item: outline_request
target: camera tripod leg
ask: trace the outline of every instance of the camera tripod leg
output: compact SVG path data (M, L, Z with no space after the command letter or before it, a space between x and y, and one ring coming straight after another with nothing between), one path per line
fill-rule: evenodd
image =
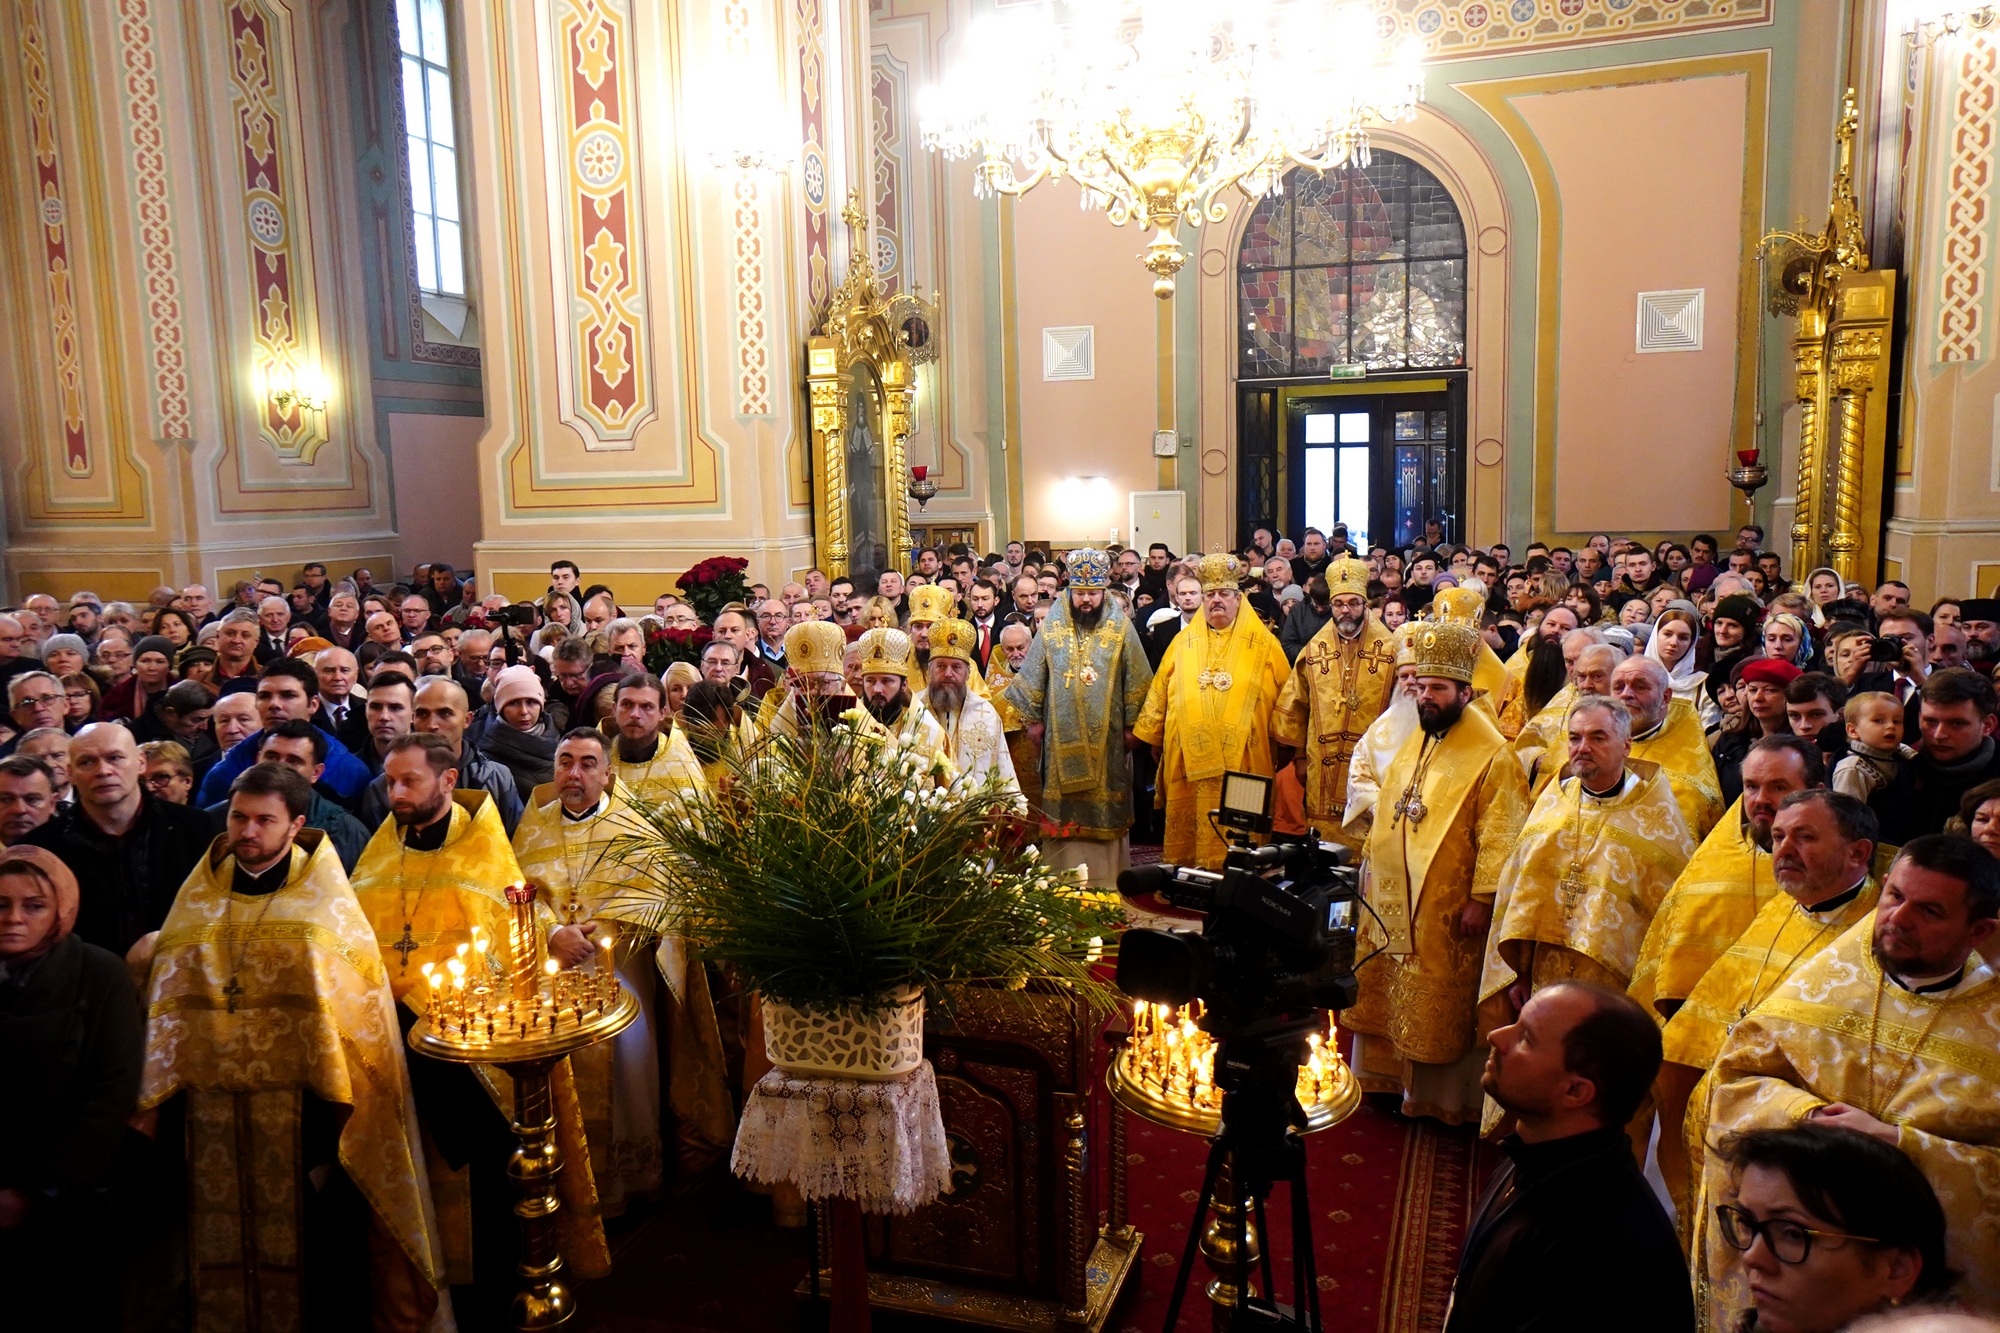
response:
M1264 1291L1271 1300L1275 1301L1276 1291L1272 1250L1272 1234L1269 1229L1266 1213L1266 1196L1260 1195L1254 1199L1255 1221L1257 1232L1263 1239L1260 1255ZM1248 1289L1245 1285L1243 1289L1247 1296Z
M1295 1287L1299 1294L1295 1309L1295 1317L1301 1321L1303 1333L1324 1333L1310 1205L1304 1170L1290 1182L1294 1260ZM1306 1322L1308 1300L1310 1304L1310 1322Z
M1202 1187L1194 1209L1193 1221L1188 1230L1188 1239L1176 1273L1172 1292L1163 1323L1163 1333L1174 1333L1203 1231L1203 1224L1212 1201L1219 1172L1223 1165L1227 1150L1219 1141L1211 1145Z

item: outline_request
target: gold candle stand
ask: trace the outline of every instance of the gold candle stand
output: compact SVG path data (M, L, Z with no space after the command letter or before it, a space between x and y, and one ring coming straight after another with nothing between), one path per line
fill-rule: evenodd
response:
M514 1329L526 1331L557 1329L575 1314L574 1296L563 1279L556 1224L556 1181L563 1164L555 1136L551 1069L569 1053L616 1035L630 1025L641 1011L636 997L618 983L609 949L599 949L593 967L564 972L544 954L531 885L514 885L505 890L511 913L506 964L498 963L480 929L441 970L425 963L429 1008L409 1032L408 1045L419 1054L452 1062L496 1065L513 1077L516 1105L510 1126L518 1141L507 1169L521 1196L515 1207L521 1230L520 1285L509 1310Z
M1213 1084L1214 1040L1198 1026L1204 1010L1198 1000L1181 1009L1142 1002L1132 1005L1132 1027L1106 1072L1106 1083L1115 1107L1167 1128L1211 1138L1221 1127L1221 1094ZM1235 1198L1232 1161L1226 1156L1218 1180L1210 1218L1202 1233L1200 1252L1213 1277L1205 1287L1216 1331L1227 1331L1241 1297L1235 1275L1253 1272L1261 1255L1261 1242L1251 1216ZM1352 1114L1361 1101L1361 1089L1336 1047L1336 1030L1329 1015L1326 1031L1311 1038L1312 1054L1300 1070L1296 1092L1307 1119L1304 1133L1313 1133L1338 1123Z

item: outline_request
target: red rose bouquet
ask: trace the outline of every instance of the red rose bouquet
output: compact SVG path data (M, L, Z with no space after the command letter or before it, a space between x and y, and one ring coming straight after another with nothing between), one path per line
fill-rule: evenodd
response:
M692 628L649 627L643 654L643 662L647 672L657 677L663 677L668 667L675 662L684 662L699 667L701 653L714 637L707 626Z
M717 556L704 559L677 579L677 586L690 602L703 622L711 622L723 607L733 602L747 602L749 586L744 574L749 562L741 558Z

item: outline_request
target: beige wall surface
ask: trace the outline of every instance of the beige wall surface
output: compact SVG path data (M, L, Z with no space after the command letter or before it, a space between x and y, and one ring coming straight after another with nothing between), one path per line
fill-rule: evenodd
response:
M1560 327L1555 475L1557 528L1566 531L1678 531L1720 527L1729 523L1729 453L1737 360L1736 317L1740 256L1746 77L1731 75L1520 97L1514 101L1548 157L1561 196ZM1699 351L1639 354L1634 350L1638 292L1690 288L1705 290L1704 346ZM1633 486L1641 475L1670 485Z
M1152 277L1136 259L1146 237L1137 227L1112 227L1102 212L1080 209L1073 184L1063 181L1032 192L1014 209L1019 313L1020 406L1027 533L1037 538L1106 540L1112 527L1129 537L1128 492L1155 489L1157 470L1151 452L1155 405L1156 298L1151 293ZM1087 380L1044 381L1043 328L1075 325L1094 326L1095 378Z

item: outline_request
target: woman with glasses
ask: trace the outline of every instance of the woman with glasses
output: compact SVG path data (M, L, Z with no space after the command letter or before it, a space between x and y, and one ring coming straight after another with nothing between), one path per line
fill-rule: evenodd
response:
M1709 1230L1710 1271L1718 1277L1711 1314L1727 1311L1735 1322L1714 1322L1711 1327L1736 1333L1836 1333L1856 1319L1891 1306L1941 1300L1959 1276L1945 1265L1945 1215L1923 1173L1902 1151L1857 1132L1808 1122L1792 1128L1756 1130L1724 1138L1718 1150L1731 1172L1735 1195L1714 1207Z

